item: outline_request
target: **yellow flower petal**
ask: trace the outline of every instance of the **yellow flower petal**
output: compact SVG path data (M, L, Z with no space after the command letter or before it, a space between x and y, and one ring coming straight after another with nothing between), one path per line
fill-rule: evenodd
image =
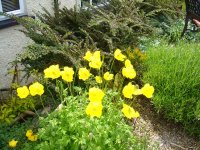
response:
M127 57L126 56L122 54L120 49L116 49L114 53L114 58L120 61L125 61L123 60Z
M17 88L17 95L21 98L25 98L29 95L29 91L27 86L25 86Z
M37 137L39 136L36 135L32 135L28 137L28 140L33 141L37 141Z
M154 87L152 86L149 85L151 84L145 84L144 87L141 88L142 94L148 98L152 98L153 96L154 91Z
M100 69L103 63L102 61L98 60L94 60L96 59L92 60L89 64L89 65L91 68Z
M59 65L51 65L50 67L45 69L44 72L44 78L50 78L55 79L60 77L61 73L60 72Z
M131 107L125 104L123 104L123 106L122 111L125 116L129 119L136 118L140 116L139 112L136 111Z
M132 65L130 60L128 59L126 59L125 64L125 66L126 68L131 67L133 68L133 65Z
M38 82L37 82L33 83L33 84L29 86L30 93L32 96L39 95L41 96L44 92L44 86Z
M92 53L89 51L88 50L83 58L88 61L91 61Z
M136 70L135 72L134 68L130 67L124 67L122 70L122 75L127 78L132 79L136 77Z
M73 77L74 73L73 68L68 67L64 67L64 71L61 71L61 75L63 80L67 82L72 82L73 81Z
M90 102L87 107L86 110L86 114L91 117L99 117L97 118L101 117L102 113L103 106L102 106L101 102Z
M17 141L13 139L13 141L12 139L9 143L9 147L14 148L15 148L18 142L19 141Z
M91 75L88 69L84 68L79 68L78 75L79 73L79 79L83 80L83 81L87 80L90 76Z
M104 79L107 80L107 81L112 80L114 75L109 73L110 72L106 72L104 75Z
M26 135L26 137L32 136L33 135L33 131L31 130L27 130Z
M104 93L101 89L93 87L94 88L90 88L89 91L89 98L90 102L101 102L105 94Z
M98 76L96 76L95 79L97 83L101 84L103 81L102 82L102 77Z
M131 81L130 83L129 81L128 85L127 85L123 88L122 92L124 96L125 97L130 99L134 98L132 97L134 93L137 89L135 85L132 85Z

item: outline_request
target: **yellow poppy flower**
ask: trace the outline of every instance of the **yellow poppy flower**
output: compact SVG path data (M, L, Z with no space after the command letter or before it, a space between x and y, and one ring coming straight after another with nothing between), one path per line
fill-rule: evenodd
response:
M9 147L14 148L15 148L18 142L19 141L17 141L13 139L13 141L12 139L9 143Z
M83 58L88 61L91 61L92 53L89 51L88 50Z
M97 118L101 117L102 113L103 106L102 106L101 102L90 102L86 108L86 114L91 117L99 117Z
M133 108L125 104L123 104L123 106L122 111L125 116L129 119L136 118L140 116L139 112L134 110Z
M67 82L72 82L73 81L73 77L74 73L73 68L68 67L64 67L64 71L61 71L61 75L63 80Z
M33 135L33 131L31 130L27 130L26 135L26 137L32 136Z
M110 72L106 72L104 75L104 79L107 80L107 81L112 80L114 75L109 73Z
M32 96L39 95L41 96L44 92L44 86L41 84L37 82L33 83L33 84L29 86L30 93Z
M96 76L95 79L97 83L101 84L103 81L102 82L102 77L98 76Z
M79 73L79 79L82 79L83 81L87 80L90 76L91 75L88 69L84 68L79 68L78 75Z
M90 88L89 91L89 98L90 102L102 102L102 100L105 94L104 93L101 89L93 87L94 88Z
M25 86L17 88L17 94L22 100L22 98L26 98L29 94L29 91L27 86Z
M123 60L127 57L126 56L122 54L120 49L116 49L114 53L114 58L120 61L125 61Z
M131 81L130 83L129 81L128 85L124 86L123 90L122 91L122 92L124 96L125 97L131 99L133 98L133 95L134 93L137 89L135 85L132 85Z
M44 72L44 78L50 78L55 79L60 77L61 73L59 67L59 65L51 65L50 67L45 69Z
M127 78L132 79L136 77L136 72L133 67L124 67L122 70L122 75Z
M145 84L144 87L141 88L142 94L148 98L152 98L153 96L154 91L154 87L152 86L149 85L151 84Z

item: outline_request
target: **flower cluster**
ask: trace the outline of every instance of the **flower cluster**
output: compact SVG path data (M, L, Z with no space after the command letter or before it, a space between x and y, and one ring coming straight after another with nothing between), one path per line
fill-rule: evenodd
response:
M17 88L17 94L20 98L24 99L22 98L26 98L30 93L31 96L35 96L37 95L41 96L44 92L44 86L38 82L37 82L33 83L33 84L29 86L29 88L26 86L21 87Z
M140 95L142 94L148 98L152 98L154 91L154 87L149 84L145 84L144 87L143 86L140 90L136 85L132 85L132 83L130 82L123 88L122 92L125 98L133 99L133 95ZM116 50L114 53L114 55L115 59L116 59L123 62L124 60L124 65L125 65L122 69L122 75L126 78L130 79L134 79L136 76L136 72L132 65L130 60L125 58L127 57L126 56L122 54L121 50L117 49Z
M26 135L27 139L31 141L37 141L37 135L32 133L34 132L31 130L27 130ZM9 141L8 145L10 146L8 147L15 148L17 145L18 141L13 139L10 141Z
M99 70L99 75L95 76L95 81L99 84L103 83L105 81L110 81L114 79L114 74L111 73L107 71L104 74L100 72L100 68L102 67L103 62L101 59L101 53L102 52L98 51L93 52L87 51L84 57L82 58L89 62L89 67L95 69ZM89 99L90 103L88 105L86 109L86 114L92 117L99 117L102 115L102 111L103 107L102 104L102 100L104 96L104 91L96 87L94 87L89 89ZM72 67L65 66L62 70L61 68L60 70L59 65L51 65L51 66L45 69L44 72L44 78L57 79L60 77L66 82L70 83L74 81L74 74L75 72ZM122 93L125 98L132 99L134 95L142 95L142 94L148 98L152 98L154 91L154 87L149 84L145 84L141 89L136 85L133 85L131 81L128 84L123 87ZM124 64L124 67L120 70L122 70L121 74L122 74L124 78L130 79L134 79L136 76L136 72L130 60L124 55L120 49L116 49L114 53L114 58ZM21 87L17 89L17 93L20 98L24 98L28 96L30 92L31 96L39 95L41 96L44 92L44 86L37 82L29 86L29 88L25 86ZM139 117L139 113L129 106L125 104L124 103L122 110L123 114L128 118L130 119ZM78 69L78 75L79 79L85 81L89 79L92 75L90 71L90 70L85 67L83 67ZM27 138L34 139L31 135Z
M86 110L86 114L92 117L97 116L95 117L100 117L102 114L103 105L102 107L102 101L104 94L102 90L97 88L90 88L89 91L89 98L90 102L87 107ZM130 82L126 85L125 85L122 91L123 96L126 98L132 99L134 95L140 95L142 94L148 98L150 98L153 96L154 90L153 86L148 85L150 84L146 84L140 89L139 90L138 86L132 84L132 82ZM124 55L122 53L120 49L116 49L114 53L114 58L119 61L124 62L124 66L122 69L122 75L126 78L130 79L134 79L136 76L136 72L130 60ZM92 68L100 69L100 65L99 68L93 67L93 65L91 65L91 62L95 61L99 62L100 60L100 51L97 51L92 54L89 50L88 50L83 58L89 62L89 66ZM136 111L131 107L126 104L123 104L123 106L122 111L125 116L130 119L139 117L139 113ZM108 72L103 73L103 77L99 76L95 76L95 79L97 83L102 83L103 81L102 79L106 80L104 81L109 81L113 79L114 75ZM84 69L83 73L79 73L79 77L80 79L80 74L84 74L81 76L84 76L85 78L82 77L82 80L87 79L90 75L89 71L85 68Z
M125 98L132 99L134 95L140 95L142 94L148 98L152 98L154 91L154 87L149 84L145 84L140 90L138 87L138 86L132 84L132 82L130 82L126 85L125 85L122 91L122 93ZM136 72L130 60L124 55L122 53L120 49L116 49L114 53L114 58L119 61L124 62L124 67L122 69L122 75L126 78L130 79L134 79L136 76ZM138 112L136 111L131 107L126 104L123 104L123 108L122 111L125 116L129 119L136 118L140 116Z

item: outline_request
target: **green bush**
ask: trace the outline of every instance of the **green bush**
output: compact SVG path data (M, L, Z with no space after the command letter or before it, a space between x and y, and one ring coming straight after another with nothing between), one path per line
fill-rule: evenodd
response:
M109 149L113 150L130 149L138 150L143 149L147 149L147 145L146 140L142 139L138 139L133 135L132 131L132 127L127 124L120 109L122 102L119 95L115 92L108 90L103 101L104 110L101 118L92 118L86 115L85 109L88 103L87 96L86 92L82 91L81 92L80 96L74 96L76 97L69 96L65 98L66 105L50 114L47 118L40 119L40 125L39 129L38 134L40 140L33 144L26 143L25 150L33 149L40 150L57 149L61 150L70 149L74 150L83 149L100 149ZM113 103L114 100L117 103Z
M200 71L199 67L200 63L200 56L199 43L187 43L183 41L175 45L169 45L164 42L161 42L150 46L147 51L147 59L145 62L146 67L148 68L144 75L144 81L153 84L156 90L155 92L155 96L152 101L158 111L163 113L167 118L172 119L183 124L186 129L192 134L194 134L200 137L200 132L199 128L200 124L200 103L199 99L200 87Z

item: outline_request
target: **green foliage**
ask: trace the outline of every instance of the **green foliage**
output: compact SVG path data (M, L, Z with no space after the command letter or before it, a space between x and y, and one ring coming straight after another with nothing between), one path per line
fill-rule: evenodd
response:
M175 21L173 20L172 19L169 23L163 22L161 26L160 31L158 34L158 35L163 37L167 40L168 40L169 43L175 43L183 40L188 41L195 42L199 42L200 40L199 36L200 34L199 32L190 32L192 31L189 31L193 29L195 25L190 22L188 22L188 28L189 30L185 32L184 36L182 37L181 38L181 34L183 30L185 23L184 19L179 19Z
M155 44L150 46L146 53L148 57L145 63L148 69L144 74L144 81L153 84L156 90L155 92L155 96L152 101L158 111L163 113L167 118L172 119L183 124L186 129L192 134L196 135L200 138L200 132L199 127L200 123L199 118L200 111L199 107L200 79L200 72L199 68L200 62L199 48L199 43L187 43L184 41L177 43L177 45L169 45L164 42L160 42L157 46Z
M166 35L173 39L176 38L178 32L173 30L178 28L175 29L174 26L175 23L181 25L182 22L177 22L174 20L180 19L184 20L185 14L185 4L184 0L161 0L163 1L157 0L145 0L145 2L149 3L149 6L143 8L145 12L146 11L148 12L150 11L155 12L153 16L151 18L151 22L153 25L153 26L157 28L157 32L162 35ZM182 31L183 27L179 26L180 30L180 32ZM179 39L174 39L177 40ZM172 42L174 42L173 40ZM161 11L158 11L159 10Z
M122 105L122 101L117 93L111 91L107 91L106 96L103 101L104 109L102 118L91 118L86 115L85 109L88 103L87 96L86 92L81 91L79 96L71 97L73 96L67 96L65 99L66 105L52 113L46 118L41 119L40 124L39 132L38 132L40 140L36 143L31 146L27 144L24 149L28 150L29 149L41 149L45 150L50 149L58 149L62 150L67 149L77 150L80 149L110 149L114 150L123 149L147 149L147 143L145 143L145 140L139 140L132 134L132 130L131 126L127 125L120 110ZM117 103L113 103L114 100Z
M35 107L35 105L33 99L20 99L13 97L12 99L7 101L7 102L0 106L0 123L3 124L11 124L17 116L25 111L26 111Z

